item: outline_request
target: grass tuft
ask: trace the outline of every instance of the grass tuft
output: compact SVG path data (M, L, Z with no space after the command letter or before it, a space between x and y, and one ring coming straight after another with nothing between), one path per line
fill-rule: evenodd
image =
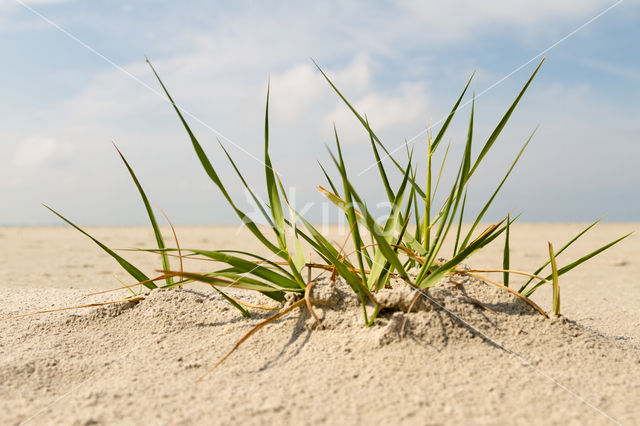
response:
M555 263L558 256L600 221L593 223L555 252L549 242L549 260L532 273L512 269L510 251L511 225L520 217L507 214L505 218L477 232L479 226L537 131L531 133L495 190L476 215L470 218L471 226L466 232L462 230L470 183L476 171L494 148L499 137L542 65L544 58L537 66L487 138L480 146L478 155L474 159L475 93L472 99L463 152L454 171L455 179L446 193L446 200L437 208L434 201L448 158L451 142L447 145L441 164L434 164L434 157L456 116L472 81L471 76L435 136L427 132L426 181L424 186L417 182L421 156L406 144L406 161L396 159L376 134L366 114L360 114L314 60L316 67L342 101L362 125L367 136L381 183L380 194L384 194L391 205L390 215L382 222L375 219L369 207L374 202L365 200L355 186L344 156L338 130L334 125L335 148L328 151L338 176L333 176L319 164L331 190L318 186L321 193L345 215L350 231L348 236L354 247L353 253L345 253L346 240L342 245L332 242L291 205L281 178L276 171L270 153L269 102L271 89L267 83L264 126L264 174L268 203L263 202L249 185L228 151L220 144L227 160L271 227L274 237L263 232L236 204L217 170L190 127L152 64L147 62L187 133L188 139L205 173L217 188L241 222L272 255L268 259L248 251L180 247L172 225L176 248L166 247L149 201L132 169L122 153L118 151L140 194L155 235L157 248L137 250L160 255L162 262L161 275L152 279L112 250L51 208L46 207L70 225L91 239L121 265L138 283L121 286L134 294L122 301L137 301L144 298L130 289L137 284L152 290L159 287L169 289L195 282L207 283L246 318L250 316L249 309L275 309L270 306L249 304L228 294L227 289L258 292L280 303L284 303L286 293L293 293L298 300L254 327L222 358L205 375L218 366L255 332L297 308L305 307L319 324L320 319L313 310L310 294L318 277L312 279L312 268L331 275L332 279L341 278L360 299L365 326L373 325L380 311L375 293L399 280L404 281L419 291L437 285L441 280L454 275L469 275L503 289L523 300L543 316L548 316L530 297L542 284L553 284L553 314L560 315L559 277L623 240L628 234L560 268ZM469 271L459 266L488 245L504 233L502 270L478 269ZM208 260L221 267L202 274L183 270L182 258ZM528 280L517 291L511 287L510 274L526 276ZM454 237L453 251L448 259L442 259L442 246ZM498 272L503 274L503 284L478 274L480 272ZM304 241L321 261L313 263L303 248ZM180 259L180 271L171 270L169 259L175 256ZM541 273L549 264L552 272L546 277ZM477 300L471 300L484 309L491 310ZM415 232L408 232L411 220L415 226ZM393 165L389 171L383 164L388 161ZM411 311L417 299L416 295L407 312ZM305 280L303 269L308 268ZM75 307L98 306L94 304Z

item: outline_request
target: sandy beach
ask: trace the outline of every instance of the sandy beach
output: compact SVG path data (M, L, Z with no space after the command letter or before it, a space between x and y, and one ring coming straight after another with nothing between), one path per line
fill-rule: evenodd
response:
M320 328L305 309L298 309L256 333L218 368L196 383L246 332L272 313L250 308L253 317L247 320L207 286L195 285L176 291L155 291L138 304L121 304L44 314L15 319L16 314L126 298L127 290L86 297L91 293L120 286L116 276L129 282L126 273L91 241L69 227L27 228L0 228L0 282L2 287L0 339L0 422L4 424L416 424L640 424L640 223L601 223L558 259L561 265L633 230L632 236L561 278L562 317L545 319L505 291L474 280L458 285L444 283L430 290L431 299L422 301L412 314L404 315L406 300L388 300L388 309L371 328L364 328L360 309L342 289L323 279L312 297L325 326ZM512 268L532 272L547 258L547 240L560 247L586 224L522 224L512 226ZM176 227L182 247L259 249L252 236L233 227ZM122 227L87 229L111 248L154 247L151 228ZM472 268L501 268L503 243L497 242L468 261ZM123 252L125 257L150 275L161 266L154 255ZM543 288L532 297L548 313L551 308L551 288ZM264 296L235 291L233 295L251 303L276 305ZM212 265L191 262L186 269L204 271ZM400 325L407 316L406 336L400 338ZM501 273L491 276L501 282Z

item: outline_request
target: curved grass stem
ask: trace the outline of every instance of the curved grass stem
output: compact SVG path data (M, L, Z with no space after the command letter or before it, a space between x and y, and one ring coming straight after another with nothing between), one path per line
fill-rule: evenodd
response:
M262 328L270 323L275 321L288 313L301 306L305 303L305 299L300 299L288 307L282 310L276 314L259 323L241 338L228 353L224 356L212 367L208 370L195 381L199 382L205 378L209 374L214 370L233 354L239 347L243 343L250 337Z

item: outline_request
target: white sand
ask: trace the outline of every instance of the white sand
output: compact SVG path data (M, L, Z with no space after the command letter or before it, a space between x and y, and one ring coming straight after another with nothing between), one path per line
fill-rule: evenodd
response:
M267 314L253 310L253 319L246 319L218 297L201 285L177 292L155 292L138 304L83 309L12 320L15 314L125 297L126 292L79 298L87 292L119 286L113 274L126 278L116 263L86 238L68 227L54 228L0 228L0 280L3 290L0 341L0 422L13 425L27 420L33 424L193 424L229 423L264 424L397 424L526 423L577 424L640 423L640 373L640 238L637 234L561 278L563 318L546 320L500 289L469 281L461 288L446 283L428 291L435 302L426 301L409 317L406 337L401 340L397 333L404 314L388 309L373 328L362 327L361 311L350 298L327 283L317 285L314 295L318 313L324 317L325 329L318 329L305 310L298 310L258 332L223 364L199 383L193 383ZM522 224L512 227L512 267L530 272L545 260L547 239L558 247L584 226L575 224ZM178 228L182 247L237 248L257 247L251 237L230 228L191 228ZM601 224L573 249L560 257L560 265L627 232L639 230L638 224ZM112 247L153 246L153 235L147 228L95 228L89 230ZM501 241L469 261L473 267L501 267ZM151 275L160 265L155 258L135 253L126 256ZM533 297L544 308L550 310L551 293L545 288ZM479 300L498 313L487 311L470 302L469 297ZM254 302L270 303L267 299L251 297ZM209 265L188 265L201 270Z

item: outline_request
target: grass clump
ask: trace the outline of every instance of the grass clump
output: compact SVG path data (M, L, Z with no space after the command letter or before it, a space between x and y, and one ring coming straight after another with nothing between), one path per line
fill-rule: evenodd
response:
M468 274L503 288L524 300L540 313L547 314L528 298L543 284L553 285L553 313L560 315L560 298L559 277L622 240L624 236L558 269L556 258L599 221L594 222L555 252L549 242L549 260L531 273L511 269L509 241L511 226L518 218L510 215L480 231L478 227L535 134L535 130L528 136L493 193L476 216L470 220L464 216L471 179L497 140L542 65L537 66L487 139L481 143L479 155L473 156L475 95L472 100L464 149L456 168L454 182L445 193L445 202L436 209L434 203L449 151L448 145L441 164L433 164L433 156L441 147L448 129L469 89L473 75L469 79L436 135L429 133L425 161L426 181L423 185L416 180L422 157L407 146L407 160L397 158L379 139L365 115L359 113L318 65L318 69L333 90L360 122L369 140L381 187L391 207L389 216L383 221L377 221L353 183L342 149L338 129L334 128L335 147L327 149L336 172L334 177L320 164L330 190L319 185L320 192L344 214L350 229L349 237L354 248L353 253L345 253L344 246L332 242L290 205L284 186L274 168L269 152L269 88L266 97L264 129L264 153L263 162L268 203L263 203L249 185L228 151L220 144L229 163L257 205L273 233L273 237L264 233L252 219L239 208L155 69L148 63L173 107L205 172L219 190L239 219L273 255L267 258L248 251L215 249L180 248L177 239L175 248L168 248L163 240L149 200L123 154L118 151L140 194L156 238L157 248L146 250L161 255L161 275L151 278L99 241L58 213L50 209L63 220L90 238L119 263L137 283L149 289L162 288L168 289L198 281L209 284L244 316L250 316L249 305L226 294L225 289L230 287L259 292L278 302L284 302L286 293L296 294L294 302L261 323L238 342L234 349L260 328L296 308L305 306L317 320L309 295L315 281L310 273L313 268L344 280L359 299L365 326L373 325L380 311L380 304L376 299L377 292L401 279L417 291L415 301L422 291L435 285L447 276ZM458 267L471 256L489 245L504 233L503 270L465 270ZM197 256L215 261L224 267L203 274L171 269L170 258L175 256L179 258ZM517 290L511 288L510 277L513 273L530 278ZM307 262L303 242L322 260L316 263ZM480 272L502 272L503 283L484 277ZM453 241L453 252L444 257L443 246L447 240ZM399 186L392 185L391 173L401 176ZM539 275L550 264L552 272L545 277ZM466 219L472 226L465 232L462 225ZM139 300L140 296L135 293L130 300Z

